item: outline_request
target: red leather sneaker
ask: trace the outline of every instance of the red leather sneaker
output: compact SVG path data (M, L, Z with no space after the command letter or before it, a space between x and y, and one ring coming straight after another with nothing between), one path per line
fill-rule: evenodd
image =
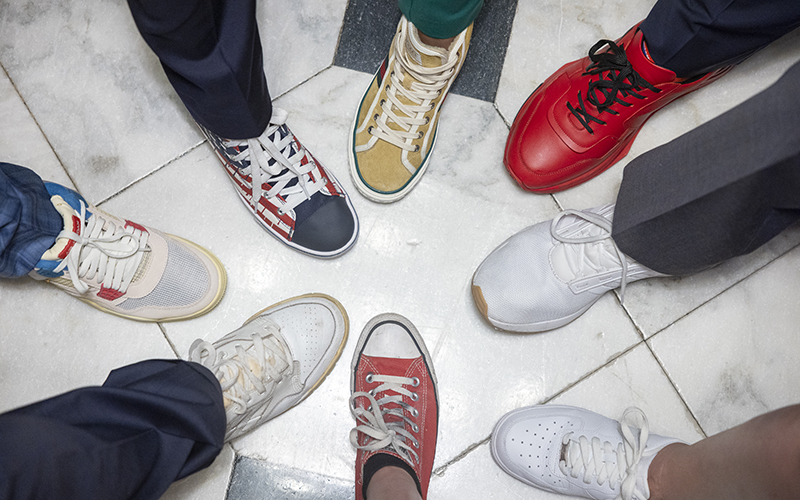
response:
M637 24L617 42L602 39L591 48L587 57L567 64L554 73L531 94L516 116L506 144L504 163L515 180L526 190L545 193L566 189L577 185L601 173L626 155L636 135L649 117L668 103L719 78L732 68L727 67L688 79L680 79L671 71L655 64L647 55L642 32Z
M418 331L410 321L400 315L388 313L376 316L365 327L357 344L351 368L351 412L356 420L356 426L350 433L350 441L357 450L355 487L357 500L364 499L364 466L368 459L379 453L389 454L404 461L416 474L422 498L426 499L435 453L438 424L438 404L437 383L430 355Z

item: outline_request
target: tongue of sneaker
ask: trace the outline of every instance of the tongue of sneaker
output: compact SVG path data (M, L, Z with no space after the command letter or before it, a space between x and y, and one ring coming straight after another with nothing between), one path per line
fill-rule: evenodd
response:
M424 43L420 40L418 30L413 26L405 42L405 49L409 59L424 67L431 68L442 66L448 61L449 57L448 51L442 48L431 46Z
M62 217L64 221L64 230L78 233L81 221L73 208L58 195L51 196L51 202ZM61 237L57 239L54 245L43 254L41 260L49 260L51 261L63 259L67 255L61 255L70 244L74 242L68 238Z

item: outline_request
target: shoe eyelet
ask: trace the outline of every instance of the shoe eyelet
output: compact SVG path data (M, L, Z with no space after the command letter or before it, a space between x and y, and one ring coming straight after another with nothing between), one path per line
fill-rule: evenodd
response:
M419 432L419 428L417 424L412 424L412 429L414 433L418 433Z
M372 126L368 127L368 128L367 132L371 134L373 130L373 127Z
M378 121L379 117L379 114L375 114L373 118L374 121Z
M383 99L381 100L379 105L382 107L383 107L386 101L384 100L386 99ZM388 86L387 89L388 91Z
M430 119L427 115L425 118L426 121L425 122L426 125L430 123Z
M419 416L419 413L417 409L416 408L412 408L411 411L411 415L416 418L417 417Z
M416 448L418 449L419 447L418 441L414 440L413 442L412 440L412 445Z
M424 135L422 131L421 131L418 132L418 137L416 138L421 139Z
M371 412L373 408L372 405L369 405L367 409L368 412Z
M411 395L411 400L414 402L418 401L419 397L417 393L412 392Z
M368 394L374 397L375 395L375 389L372 389L368 391Z
M367 383L371 383L373 382L373 378L374 376L372 372L370 372L366 375L365 380Z
M412 380L412 384L410 384L414 387L418 387L420 385L420 381L418 377L413 377Z
M415 145L414 153L415 152L419 152L420 149L419 145Z

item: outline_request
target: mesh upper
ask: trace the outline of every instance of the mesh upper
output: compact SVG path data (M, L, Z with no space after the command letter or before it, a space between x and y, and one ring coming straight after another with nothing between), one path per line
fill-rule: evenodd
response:
M208 292L210 278L207 269L199 259L182 244L166 236L168 244L168 258L166 267L162 276L155 288L148 294L140 298L131 298L121 303L118 308L128 311L144 307L177 307L190 305L198 301Z

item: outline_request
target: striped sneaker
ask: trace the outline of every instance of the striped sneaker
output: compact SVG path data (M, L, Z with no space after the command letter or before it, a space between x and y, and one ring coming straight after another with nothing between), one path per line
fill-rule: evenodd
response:
M367 198L375 202L388 203L401 199L418 183L429 164L431 153L435 144L440 109L464 62L471 37L472 25L457 36L448 50L427 45L420 40L417 28L402 16L388 56L378 70L360 102L352 128L349 147L349 157L351 174L356 187Z
M273 107L273 115L267 128L259 137L243 140L231 140L222 138L202 126L199 126L220 159L240 198L266 230L291 248L313 256L327 258L339 256L351 248L356 241L359 227L357 216L349 198L334 176L306 150L285 124L287 112Z
M214 255L194 243L103 212L90 204L76 192L55 183L44 183L53 204L64 220L64 229L57 237L55 245L45 253L29 275L35 279L44 280L100 310L123 317L143 321L171 321L189 319L202 315L214 308L222 298L226 287L226 274L222 265Z

